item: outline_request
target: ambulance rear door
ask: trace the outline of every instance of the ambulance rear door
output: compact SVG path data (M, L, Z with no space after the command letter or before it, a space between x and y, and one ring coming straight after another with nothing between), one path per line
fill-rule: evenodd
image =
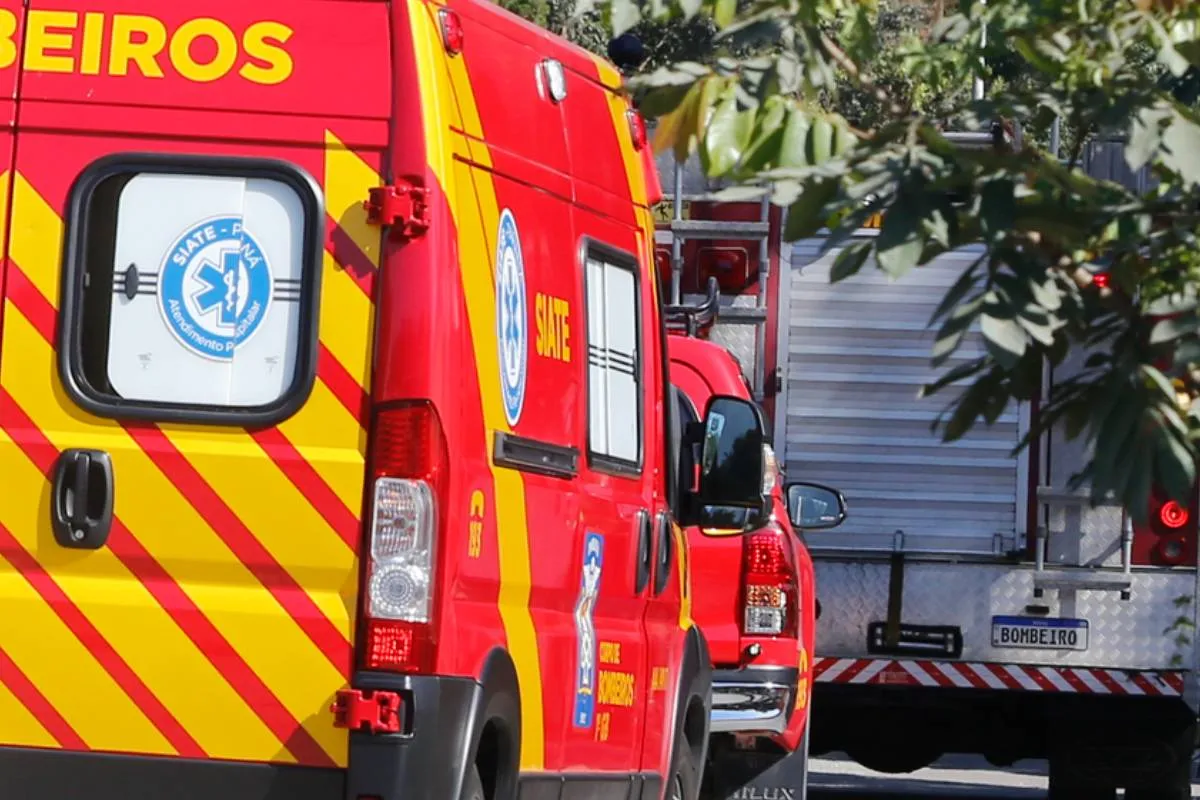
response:
M0 667L0 747L43 747L0 764L0 785L20 785L27 796L76 797L83 778L95 796L111 796L151 774L164 776L161 793L189 800L215 784L227 800L273 794L307 798L342 798L349 734L336 726L329 706L352 672L374 306L381 232L367 223L363 202L380 183L392 96L389 3L322 0L209 1L187 5L111 0L29 0L5 285L7 300L0 374ZM202 760L221 777L212 783L191 779ZM67 768L29 768L71 750Z

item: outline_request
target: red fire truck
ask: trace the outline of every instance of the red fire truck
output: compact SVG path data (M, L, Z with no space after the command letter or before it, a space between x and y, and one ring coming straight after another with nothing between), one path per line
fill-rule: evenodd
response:
M654 271L652 206L659 194L641 120L622 96L615 68L482 0L208 0L174 5L138 0L0 0L0 180L0 683L0 795L33 799L494 800L589 795L694 800L709 737L711 656L693 620L684 526L711 526L737 508L763 513L763 425L760 410L742 397L712 396L694 428L672 431L665 329ZM697 480L678 481L680 449L699 448Z
M694 584L693 616L706 637L713 663L713 710L709 757L705 773L707 795L719 799L804 745L808 727L816 615L812 559L792 525L782 489L782 478L769 445L766 493L773 499L769 514L748 532L691 528L687 531ZM672 306L667 309L672 384L678 391L678 415L685 425L698 422L699 412L713 396L726 395L751 400L750 386L737 361L727 349L702 337L715 321L719 295L715 277L703 302L693 306ZM837 527L845 518L845 505L837 492L817 485L805 485L811 501L832 503L831 518L812 523L823 530Z
M929 362L935 331L929 319L948 289L979 256L977 247L947 254L894 282L869 263L858 276L830 285L830 267L840 251L820 237L782 244L778 212L747 203L718 205L702 201L715 187L704 183L696 160L676 170L669 152L660 158L660 173L673 188L673 211L660 222L659 260L679 274L685 303L695 299L710 276L723 283L722 313L710 336L736 353L773 424L773 445L789 480L819 481L843 489L852 514L838 530L803 532L814 562L818 607L811 752L843 751L867 767L886 772L915 771L946 753L976 753L1002 766L1024 758L1049 759L1051 797L1072 800L1112 797L1124 785L1127 798L1174 800L1188 797L1200 686L1197 682L1198 573L1196 503L1155 502L1148 525L1136 525L1114 503L1092 507L1086 493L1066 489L1085 460L1080 445L1055 429L1015 458L1009 454L1033 424L1039 403L1020 404L958 442L945 446L929 427L948 398L919 399L919 388L936 377ZM797 759L759 777L739 796L758 797L771 788L794 790L804 766ZM1043 392L1084 366L1083 355L1043 374ZM970 332L955 359L971 359L983 351L982 337ZM953 134L963 146L989 146L990 133ZM1089 161L1111 161L1108 142L1089 148ZM855 238L877 236L877 229L863 228Z

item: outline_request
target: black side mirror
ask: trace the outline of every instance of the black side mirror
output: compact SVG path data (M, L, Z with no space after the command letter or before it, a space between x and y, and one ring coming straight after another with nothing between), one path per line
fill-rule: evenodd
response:
M789 516L793 526L800 532L832 529L841 525L847 517L847 508L845 499L841 492L823 485L805 482L795 482L787 485L786 493Z
M700 452L697 489L693 501L697 524L703 527L743 529L761 516L765 506L763 490L766 461L764 451L765 425L760 409L752 402L734 396L714 396L710 400L702 423L694 423L689 439L699 445Z

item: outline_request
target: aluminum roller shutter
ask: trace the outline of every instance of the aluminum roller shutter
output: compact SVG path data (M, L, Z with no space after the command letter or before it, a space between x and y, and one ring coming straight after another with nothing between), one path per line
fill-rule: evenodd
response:
M789 480L814 480L845 491L850 516L838 530L805 534L813 550L903 550L909 553L999 555L1024 542L1028 459L1008 455L1027 428L1028 407L1010 406L992 428L981 427L959 442L944 445L929 426L952 396L950 388L932 398L919 399L918 390L938 374L929 363L937 326L929 327L929 319L949 287L982 252L977 247L948 254L894 282L869 262L857 276L830 286L829 272L839 248L820 256L820 238L794 243L788 285L780 294L791 299L780 328L787 359L784 462ZM949 367L983 353L984 343L975 330L967 336Z

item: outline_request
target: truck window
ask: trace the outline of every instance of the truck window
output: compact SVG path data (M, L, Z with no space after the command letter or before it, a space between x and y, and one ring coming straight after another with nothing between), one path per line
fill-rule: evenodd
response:
M159 160L106 162L85 172L72 192L62 310L64 383L79 405L104 416L240 424L272 424L290 415L304 402L315 378L318 285L323 247L320 226L325 214L314 183L298 171L254 162Z
M640 473L642 457L643 406L642 387L641 329L638 297L639 285L636 262L633 257L593 245L588 251L586 261L586 300L588 363L588 442L592 464L622 472Z

